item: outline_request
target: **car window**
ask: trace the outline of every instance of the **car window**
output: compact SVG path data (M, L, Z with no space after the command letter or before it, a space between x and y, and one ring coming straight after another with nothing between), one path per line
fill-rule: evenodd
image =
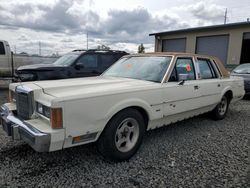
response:
M101 54L100 56L101 68L103 71L110 67L116 60L117 58L116 59L115 55L109 54Z
M68 53L70 54L67 54L63 56L58 59L53 63L54 65L63 66L68 66L72 64L79 56L78 54Z
M126 57L122 58L113 65L103 74L103 76L107 76L118 77L129 78L141 80L145 80L155 82L161 82L171 61L172 57L165 56L153 57L155 56L150 57L144 56L146 57L138 57L134 56L136 57Z
M0 55L5 55L5 50L3 42L0 42Z
M170 76L169 82L179 81L183 80L184 76L185 78L185 80L195 80L195 72L193 63L192 58L177 58L175 66Z
M214 69L211 63L208 59L199 59L198 57L198 64L200 71L200 75L201 79L210 79L215 78L217 77Z
M98 67L97 56L96 54L86 54L84 55L78 59L77 64L82 64L84 68L89 69L93 68L97 68Z

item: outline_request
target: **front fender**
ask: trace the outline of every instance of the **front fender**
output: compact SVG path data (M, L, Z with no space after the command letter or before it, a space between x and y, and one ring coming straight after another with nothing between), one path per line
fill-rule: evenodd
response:
M157 119L162 118L163 114L162 113L162 105L159 105L153 106L142 100L140 99L134 98L132 99L128 99L121 101L113 106L107 113L105 119L108 119L108 121L116 114L120 111L127 108L132 107L139 107L145 110L148 116L149 120ZM159 109L160 107L160 112L158 109L156 112L155 108Z

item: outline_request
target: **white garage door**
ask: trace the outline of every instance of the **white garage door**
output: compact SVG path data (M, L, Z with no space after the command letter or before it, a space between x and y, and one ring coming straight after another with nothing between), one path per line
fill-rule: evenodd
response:
M186 39L184 38L180 38L178 39L167 39L162 41L162 51L165 52L185 52L186 50Z
M213 36L201 37L197 37L196 46L196 53L199 54L210 55L218 57L225 65L227 61L228 49L229 39L229 35L221 35L219 36Z

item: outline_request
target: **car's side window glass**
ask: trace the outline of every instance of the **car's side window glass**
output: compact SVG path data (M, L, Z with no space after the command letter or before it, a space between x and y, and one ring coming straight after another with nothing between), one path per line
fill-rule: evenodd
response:
M0 55L5 55L5 51L3 42L0 42Z
M198 58L198 64L200 72L200 75L201 79L210 79L217 78L217 76L214 69L212 64L211 63L208 59L202 59Z
M185 80L195 80L195 71L193 62L192 58L177 58L175 66L170 76L169 81L170 82L175 82Z
M103 71L110 67L115 61L116 59L114 55L110 54L101 54L100 56L101 68Z
M175 69L176 67L177 81L186 80L195 80L195 74L194 65L192 59L193 58L178 58L176 62Z
M75 64L79 65L83 65L81 66L85 69L96 69L98 66L97 55L95 54L86 54L84 55L78 59L77 63Z

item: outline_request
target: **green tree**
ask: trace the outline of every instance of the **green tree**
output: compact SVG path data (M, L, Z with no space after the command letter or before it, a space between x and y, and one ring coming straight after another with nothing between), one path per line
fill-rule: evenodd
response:
M143 43L141 43L138 47L138 53L145 53L145 46L144 48Z
M109 47L105 45L98 45L97 48L99 50L110 50L110 47Z

